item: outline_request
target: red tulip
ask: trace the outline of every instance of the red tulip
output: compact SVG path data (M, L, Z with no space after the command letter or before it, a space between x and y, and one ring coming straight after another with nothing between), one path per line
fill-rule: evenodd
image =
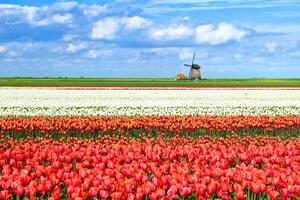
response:
M208 194L212 194L216 192L217 190L217 184L215 182L211 182L208 186L207 188Z
M88 196L91 197L96 197L98 193L98 189L96 187L92 187L89 189Z
M104 190L100 190L99 194L102 199L106 199L109 195L109 193L108 192Z
M258 194L260 191L260 186L258 184L251 182L250 185L251 190L254 194Z
M0 193L0 198L3 199L9 199L11 196L9 192L9 190L1 190Z
M236 194L236 198L239 200L247 199L246 198L246 196L243 191L237 191Z
M172 198L175 196L178 190L176 186L171 186L169 190L167 191L167 195Z
M186 196L186 197L191 195L193 192L192 188L190 187L184 187L181 193L182 196Z
M273 191L275 190L271 191L270 195L271 199L277 199L279 196L279 192L277 191Z
M25 187L25 190L26 196L32 197L35 196L36 192L35 188L31 186L27 186L29 187Z
M164 197L165 195L165 191L162 189L158 189L160 190L157 190L156 195L158 199L159 197L159 199Z
M24 187L22 186L17 186L14 190L13 188L14 193L18 196L22 196L24 193Z
M70 195L75 191L73 190L75 190L73 186L68 186L67 190L67 194Z
M5 140L0 134L0 164L1 168L0 183L0 198L10 193L14 199L17 194L28 197L37 198L37 194L44 195L49 195L51 199L59 199L62 188L67 188L67 198L71 199L93 197L109 198L118 200L127 199L142 199L145 194L151 199L186 198L195 193L198 200L208 198L212 194L217 194L217 198L230 199L233 193L237 199L244 199L248 185L251 193L257 194L261 192L272 198L292 199L298 197L300 192L299 161L300 152L297 138L283 140L278 137L253 136L255 137L230 135L225 138L211 137L209 131L229 131L225 134L235 134L236 129L254 131L258 128L262 131L279 129L284 133L284 127L290 127L289 132L300 129L299 117L256 117L180 116L169 117L133 117L129 119L125 117L54 118L12 119L16 122L8 122L0 118L0 129L13 133L15 129L23 129L23 122L27 127L26 132L31 126L44 137L32 139L14 139L9 137ZM104 129L111 132L94 140L85 140L68 135L70 130L77 134L96 134ZM195 139L190 137L181 137L182 132L192 134L195 129L205 129L209 135ZM61 131L62 139L56 140L51 139L50 133ZM140 134L139 139L122 136L126 134L130 134L133 129ZM150 132L160 129L156 140L145 136ZM20 128L7 128L7 124L13 125ZM166 139L166 134L174 134ZM293 125L287 125L292 121Z

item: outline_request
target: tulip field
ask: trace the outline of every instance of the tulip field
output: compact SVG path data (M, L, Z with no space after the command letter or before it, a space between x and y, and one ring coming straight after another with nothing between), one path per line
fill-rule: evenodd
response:
M165 115L268 115L272 116L291 115L297 115L300 111L300 94L299 90L293 89L260 89L256 88L252 89L220 89L170 90L157 89L153 90L132 90L108 89L104 90L72 89L26 88L0 88L0 116L101 116L114 116Z
M176 90L160 88L154 89L83 89L12 87L2 87L0 93L0 199L65 199L150 200L160 199L165 200L178 199L182 200L209 199L248 200L291 199L300 200L300 89L270 88L266 89L258 88L205 88Z

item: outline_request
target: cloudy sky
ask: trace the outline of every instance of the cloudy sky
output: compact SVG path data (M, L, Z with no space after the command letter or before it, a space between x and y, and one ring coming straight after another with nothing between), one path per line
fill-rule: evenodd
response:
M56 77L60 76L81 77L173 77L180 72L188 73L188 69L182 64L191 62L193 52L196 52L196 62L202 66L203 77L300 77L300 0L251 0L247 1L237 0L222 1L218 0L108 0L91 1L13 0L8 1L2 0L0 4L0 76L41 76Z

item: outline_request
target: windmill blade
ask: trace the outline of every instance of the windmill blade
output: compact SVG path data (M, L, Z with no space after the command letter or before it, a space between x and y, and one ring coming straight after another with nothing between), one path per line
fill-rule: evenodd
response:
M190 67L192 65L186 64L183 65L185 66L189 66Z
M193 55L192 65L193 65L195 57L195 51Z

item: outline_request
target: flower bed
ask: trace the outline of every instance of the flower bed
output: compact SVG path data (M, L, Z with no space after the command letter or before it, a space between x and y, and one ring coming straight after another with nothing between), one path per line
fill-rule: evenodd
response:
M70 138L66 140L54 140L49 138L23 139L18 140L9 138L5 141L1 138L0 165L1 172L0 181L0 199L27 197L36 197L42 199L50 198L55 199L84 199L88 198L111 199L204 199L210 198L235 199L276 199L280 197L284 199L292 198L297 199L300 195L300 149L299 140L292 139L284 141L278 138L266 137L229 137L225 138L202 137L195 140L190 138L177 137L168 139L156 138L158 139L148 138L138 139L122 137L118 138L107 136L94 140L85 140L74 138Z
M0 199L105 199L109 200L138 199L149 200L162 199L245 199L249 200L266 199L300 199L300 93L295 90L262 90L254 88L250 90L232 89L179 90L75 90L63 90L22 88L0 88L0 174Z
M293 116L280 116L276 117L268 116L150 116L128 117L82 117L43 117L21 118L0 118L0 130L3 136L10 136L18 138L30 136L31 137L43 136L49 134L56 138L63 136L70 136L90 138L95 138L99 136L110 135L118 136L123 135L136 137L141 136L174 136L178 135L185 136L201 136L205 135L220 136L227 136L234 133L238 134L263 135L289 137L293 136L295 137L299 136L300 128L300 117L295 115Z
M86 116L90 115L97 116L104 116L113 115L124 116L147 115L242 115L291 115L300 113L300 94L299 90L261 90L257 89L249 90L240 89L235 90L229 89L177 90L79 90L58 90L46 89L12 88L6 89L0 88L1 95L0 104L0 116L67 116L71 115L82 116Z

